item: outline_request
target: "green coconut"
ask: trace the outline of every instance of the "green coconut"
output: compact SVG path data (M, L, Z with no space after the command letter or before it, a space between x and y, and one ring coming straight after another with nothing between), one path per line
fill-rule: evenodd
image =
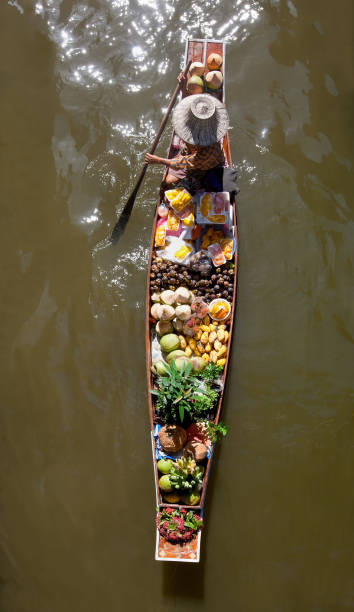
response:
M202 372L206 366L207 364L205 360L201 357L195 356L191 358L192 366L193 371L197 373Z
M212 90L217 90L222 86L223 80L223 76L221 72L217 70L215 70L210 72L206 75L205 80L207 88L211 89Z
M173 488L170 481L168 474L164 474L159 480L159 486L162 491L168 493L173 491Z
M171 333L165 335L161 337L160 342L161 349L165 352L169 353L179 348L180 344L179 337L175 334Z
M178 357L174 360L175 362L176 367L179 372L182 370L183 364L185 367L192 361L186 356L181 356L179 357Z
M167 364L161 360L157 360L152 364L151 369L154 374L157 375L163 376L167 376L168 372L167 368Z
M180 357L186 357L186 355L184 351L178 349L171 352L167 355L167 362L170 364L172 360L175 360Z
M203 81L199 76L195 75L191 76L193 77L190 77L187 83L187 91L192 94L194 94L203 93L204 89L204 86Z
M160 459L157 463L157 467L159 471L160 472L165 475L169 473L173 465L173 463L171 459Z
M163 495L164 501L171 504L175 504L179 503L180 497L177 493L173 492L171 493L165 494Z
M193 491L189 493L184 493L182 497L181 495L181 500L183 504L188 505L194 506L198 504L200 500L201 497L199 492L193 492Z
M205 68L204 64L200 62L193 62L190 66L189 70L189 74L192 76L196 75L198 76L202 76L204 72Z

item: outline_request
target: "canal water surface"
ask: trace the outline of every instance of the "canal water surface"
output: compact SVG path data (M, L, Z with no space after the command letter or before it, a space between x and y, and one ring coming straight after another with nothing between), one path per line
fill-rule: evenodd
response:
M0 540L1 544L0 612L114 612L121 610L181 612L222 609L240 612L344 612L354 609L353 472L353 351L354 347L353 280L353 34L354 12L352 0L204 0L2 0L0 8L1 140L1 480ZM207 500L201 562L197 567L154 562L154 497L144 360L144 309L146 269L152 219L160 178L160 168L149 168L126 233L117 247L107 247L104 242L127 198L173 91L187 37L227 39L226 98L231 121L232 158L238 171L239 275L235 339L223 418L231 429L217 452ZM164 156L171 131L167 129L158 150Z

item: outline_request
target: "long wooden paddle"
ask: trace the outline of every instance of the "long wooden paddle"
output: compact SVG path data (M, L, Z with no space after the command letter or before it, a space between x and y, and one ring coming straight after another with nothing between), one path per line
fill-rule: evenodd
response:
M122 212L111 234L110 241L112 244L116 244L123 233L126 226L129 220L137 194L146 172L147 164L144 164L140 173L133 191L124 207ZM168 107L152 145L148 152L153 154L157 146L177 97L183 85L183 80L181 79L173 94ZM184 76L186 76L192 62L190 60L183 72Z

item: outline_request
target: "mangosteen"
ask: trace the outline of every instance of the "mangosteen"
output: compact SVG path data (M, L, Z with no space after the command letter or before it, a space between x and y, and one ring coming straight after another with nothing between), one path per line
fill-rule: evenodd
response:
M213 300L217 297L216 296L215 293L210 293L210 299Z
M225 290L222 292L222 296L225 298L229 297L228 296L228 292L229 291Z
M220 286L216 284L215 286L214 284L214 291L217 292L220 290Z
M216 273L219 274L220 274L221 270L221 268L216 268Z

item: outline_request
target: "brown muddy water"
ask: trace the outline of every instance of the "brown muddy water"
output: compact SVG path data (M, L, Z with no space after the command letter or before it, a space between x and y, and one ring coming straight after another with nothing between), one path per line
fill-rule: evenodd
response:
M209 611L220 608L242 612L340 612L354 609L353 464L353 351L354 347L353 282L353 35L354 9L352 0L244 0L204 2L145 0L2 0L0 8L1 46L1 514L1 612ZM154 497L145 386L144 333L145 274L154 204L157 198L160 170L150 167L127 230L118 247L101 247L130 191L174 86L187 36L228 39L226 72L233 161L239 172L238 222L240 258L236 330L224 417L231 430L217 452L208 496L200 566L159 564L154 561ZM168 129L158 150L164 153L170 136Z

